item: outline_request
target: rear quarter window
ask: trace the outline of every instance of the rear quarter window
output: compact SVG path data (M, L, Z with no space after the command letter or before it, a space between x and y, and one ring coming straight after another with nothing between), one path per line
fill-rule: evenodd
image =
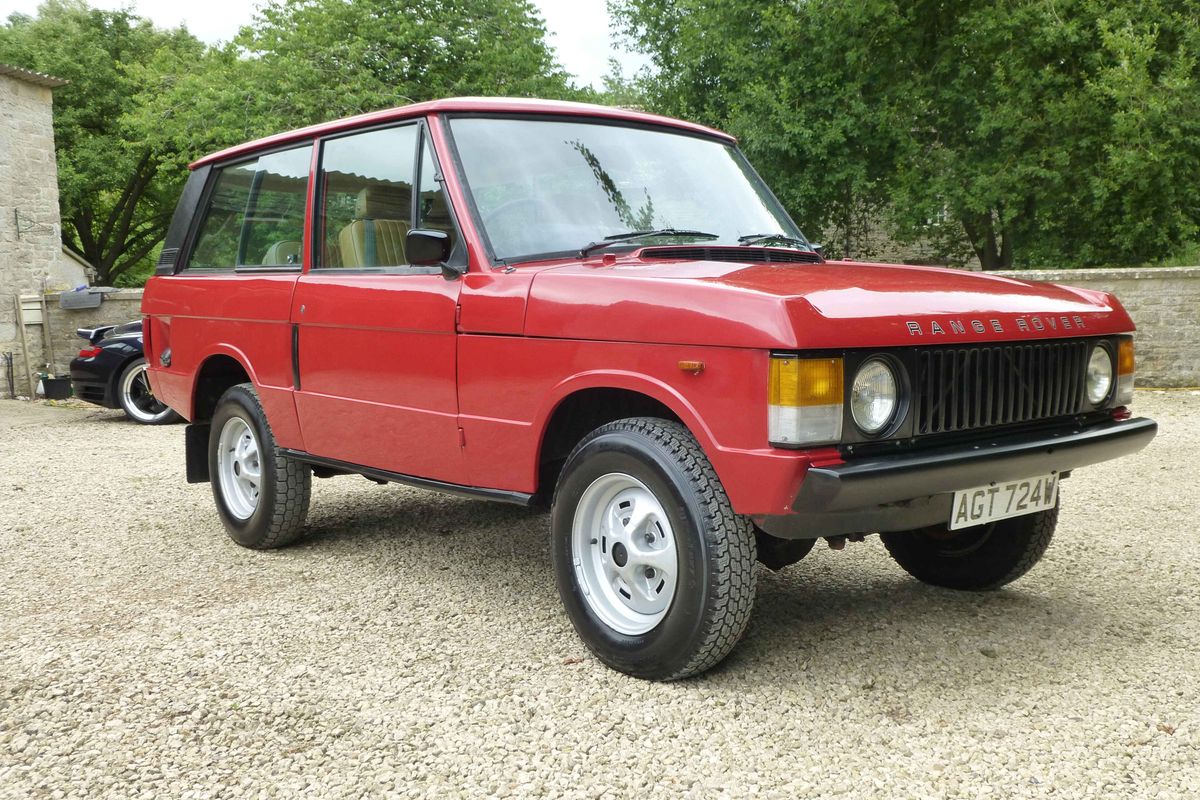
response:
M302 242L311 152L311 144L263 156L253 161L226 166L216 171L195 242L185 268L196 270L231 270L241 267L299 267L302 262Z

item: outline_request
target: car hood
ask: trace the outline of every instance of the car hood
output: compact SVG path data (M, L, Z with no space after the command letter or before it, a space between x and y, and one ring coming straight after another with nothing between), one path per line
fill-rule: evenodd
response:
M800 349L868 347L1070 337L1132 331L1133 323L1115 298L1107 293L952 269L840 261L817 264L745 264L709 261L644 261L632 256L616 260L610 256L539 271L532 282L525 324L526 335L607 340Z

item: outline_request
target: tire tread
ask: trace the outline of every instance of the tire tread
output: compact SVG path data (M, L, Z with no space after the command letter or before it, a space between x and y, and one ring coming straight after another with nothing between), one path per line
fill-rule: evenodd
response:
M968 586L939 580L936 561L920 549L914 546L909 533L885 534L881 537L886 549L896 563L913 577L930 584L974 591L991 591L1002 587L1024 576L1042 559L1052 540L1056 527L1059 510L1057 506L1048 510L1017 519L1028 519L1028 527L1016 534L1015 551L1007 569L986 579L972 581ZM988 564L980 564L980 572L987 568Z
M262 535L252 543L244 545L252 549L266 550L287 546L301 537L311 498L311 472L307 466L285 456L277 445L258 395L252 383L242 383L230 388L226 393L241 389L248 397L268 441L259 443L263 448L269 447L274 468L274 481L275 499L270 518Z
M680 667L665 676L655 676L662 680L678 680L704 672L725 658L741 638L749 621L753 609L757 580L754 526L748 518L735 513L715 470L694 436L681 423L652 417L635 417L615 421L600 427L583 439L566 459L570 464L576 453L597 437L614 432L636 433L653 442L683 469L694 489L703 517L701 528L714 558L708 574L713 587L704 617L705 631L689 659Z

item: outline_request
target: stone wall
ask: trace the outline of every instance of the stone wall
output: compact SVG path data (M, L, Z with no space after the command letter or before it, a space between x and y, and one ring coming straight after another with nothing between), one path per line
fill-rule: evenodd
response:
M59 293L47 295L55 360L60 372L65 373L70 361L86 343L75 334L75 329L111 324L121 324L142 318L140 308L143 291L139 289L123 289L104 294L104 299L97 309L62 309L59 305Z
M1173 268L1082 269L1066 270L1023 270L997 273L1025 280L1043 281L1111 292L1118 297L1136 324L1137 384L1148 387L1171 387L1200 386L1200 267Z
M1181 268L1021 271L998 273L1026 280L1044 281L1115 292L1137 324L1138 385L1146 387L1200 386L1200 267ZM121 290L106 294L100 308L68 311L59 307L59 293L47 294L56 372L65 375L69 362L85 344L73 332L78 328L127 322L140 318L141 290ZM32 359L37 366L44 362L40 325L28 325L27 330ZM18 368L17 375L18 394L26 394L25 385Z
M905 243L893 238L889 231L886 208L878 205L865 205L847 218L833 221L824 231L805 231L810 239L822 243L829 257L903 264L943 266L947 265L978 271L981 267L959 223L951 219L929 219L923 238Z
M38 295L45 290L77 285L83 268L67 260L62 253L57 175L52 122L52 86L62 82L32 73L23 78L0 72L0 352L13 352L17 377L25 374L14 297L21 295ZM30 326L27 331L31 346L40 345L38 328ZM25 393L24 384L18 380L18 393Z
M143 292L139 289L123 289L105 293L100 307L90 309L64 309L60 307L60 293L48 293L46 297L53 362L49 373L64 376L68 374L70 362L87 343L75 334L76 329L111 324L120 324L141 318L140 306ZM27 313L26 334L34 372L40 372L51 362L50 353L46 352L44 333L39 311ZM21 366L18 362L14 371L17 396L29 396L28 386ZM0 396L7 396L7 385L0 379ZM28 300L36 295L27 295L26 307L35 305Z

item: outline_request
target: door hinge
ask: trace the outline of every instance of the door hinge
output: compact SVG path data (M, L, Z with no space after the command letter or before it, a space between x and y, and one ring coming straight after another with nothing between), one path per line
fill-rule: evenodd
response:
M461 305L456 305L455 318L455 324L456 330L460 329L461 325L461 312L462 308Z
M464 428L460 427L458 429L458 433L460 448L465 448L466 444Z

